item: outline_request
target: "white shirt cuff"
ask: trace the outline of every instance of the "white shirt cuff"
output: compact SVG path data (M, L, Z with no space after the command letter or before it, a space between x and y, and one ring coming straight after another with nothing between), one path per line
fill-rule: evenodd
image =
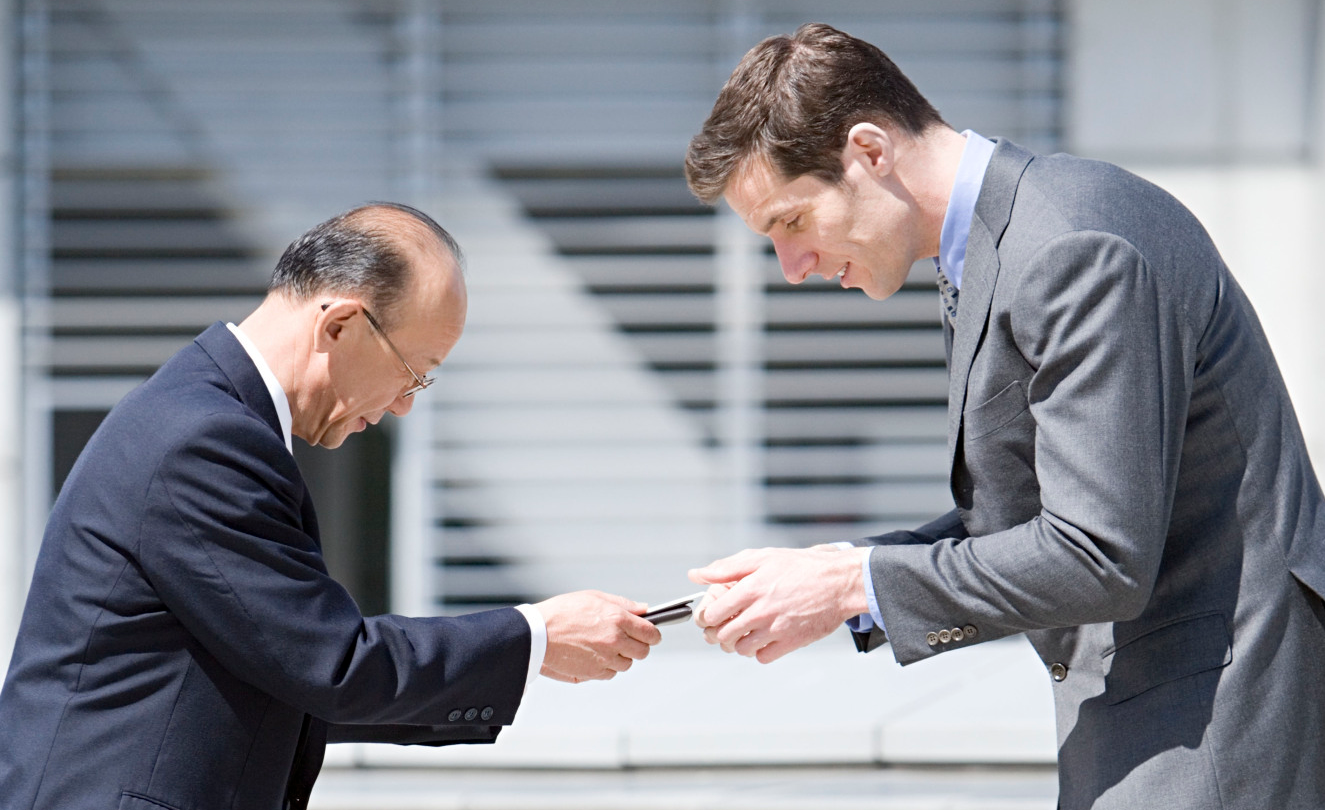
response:
M852 632L869 633L876 624L886 634L886 629L879 608L870 567L870 555L866 555L862 561L862 576L869 612L861 614L846 621L847 626ZM832 544L843 549L856 548L852 543L845 541L840 541Z
M529 624L531 633L529 662L529 666L525 688L529 687L540 672L546 652L547 644L547 633L545 621L538 609L531 604L522 604L515 607L524 616Z

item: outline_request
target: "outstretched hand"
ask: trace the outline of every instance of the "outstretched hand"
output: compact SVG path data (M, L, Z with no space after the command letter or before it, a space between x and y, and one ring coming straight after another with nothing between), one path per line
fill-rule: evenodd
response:
M843 622L868 610L864 590L862 564L869 548L838 549L827 545L806 549L770 548L744 551L688 573L691 580L711 587L693 615L709 643L720 645L726 652L735 652L768 663L830 634Z
M648 606L622 597L595 591L581 591L554 597L534 605L543 617L547 628L547 648L540 674L561 681L575 683L587 680L606 680L629 669L633 662L645 658L652 646L662 640L659 629L639 616Z

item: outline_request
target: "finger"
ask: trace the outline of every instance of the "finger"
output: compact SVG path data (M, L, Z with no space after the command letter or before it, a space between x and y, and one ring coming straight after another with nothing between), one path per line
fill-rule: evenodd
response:
M704 629L704 637L707 643L711 645L719 645L720 643L717 635L720 629L718 626L711 626Z
M728 564L723 560L698 569L690 569L687 573L688 579L697 584L703 584L728 583L736 581L747 575L749 571L739 566Z
M714 579L715 573L710 570L711 566L702 568L688 569L687 576L693 583L704 585L719 581Z
M630 669L634 662L632 659L623 655L618 655L608 665L610 669L616 672L624 672Z
M736 653L737 651L737 644L746 636L742 636L738 638L732 638L729 640L722 640L721 645L725 652Z
M647 657L652 647L644 643L629 638L624 640L618 646L616 650L617 655L632 659L639 660Z
M755 654L756 660L763 664L768 664L799 648L798 646L782 640L776 640L759 649Z
M711 593L706 593L692 611L692 620L696 625L702 629L709 626L704 617L704 610L713 600Z
M730 585L724 584L711 584L692 612L692 618L696 625L702 629L711 625L707 620L704 612L708 605L730 589Z
M749 634L757 631L768 632L767 626L754 621L746 614L741 614L725 623L718 630L717 637L720 644L727 651L734 652L736 643Z
M698 584L730 583L742 578L755 570L758 564L759 550L748 549L733 555L713 562L706 566L688 571L688 578Z
M773 640L770 632L762 630L749 632L732 644L734 653L747 657L753 657Z
M701 606L697 607L692 613L691 619L694 624L702 630L709 628L711 626L706 621L704 617L704 607L701 603Z
M662 637L660 629L650 622L636 617L622 623L622 628L628 637L649 646L659 643Z
M594 596L618 606L633 614L638 615L647 611L648 607L646 603L638 602L619 595L606 593L599 591L590 591Z
M703 609L702 621L705 626L719 625L730 620L744 611L754 602L757 595L755 588L742 581L732 586L724 593L718 596Z

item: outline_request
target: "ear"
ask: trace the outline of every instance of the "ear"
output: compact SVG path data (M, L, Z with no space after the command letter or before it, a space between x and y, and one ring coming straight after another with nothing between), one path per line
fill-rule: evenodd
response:
M351 299L339 298L310 305L315 307L313 345L314 351L324 353L332 351L345 338L348 322L361 315L362 305Z
M893 171L895 156L893 137L886 130L873 123L858 123L850 129L842 157L844 168L848 168L854 163L860 165L878 180L885 177Z

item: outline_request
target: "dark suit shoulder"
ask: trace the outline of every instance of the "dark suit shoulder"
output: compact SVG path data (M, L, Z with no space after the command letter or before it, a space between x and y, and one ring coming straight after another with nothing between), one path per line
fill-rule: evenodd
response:
M273 430L267 420L243 403L223 372L199 346L192 344L179 352L152 377L115 406L84 449L62 487L48 523L46 544L71 542L79 526L99 525L97 536L127 554L136 556L153 487L166 491L215 492L209 499L221 504L220 493L233 486L235 493L247 492L249 503L278 502L285 523L303 527L301 514L307 495L300 473L281 436Z
M246 403L223 369L198 344L190 344L175 355L147 381L128 395L112 411L103 425L104 438L133 443L141 456L163 455L171 449L185 447L208 434L221 433L234 444L251 448L275 467L293 466L293 462L280 434L274 430L265 416Z

